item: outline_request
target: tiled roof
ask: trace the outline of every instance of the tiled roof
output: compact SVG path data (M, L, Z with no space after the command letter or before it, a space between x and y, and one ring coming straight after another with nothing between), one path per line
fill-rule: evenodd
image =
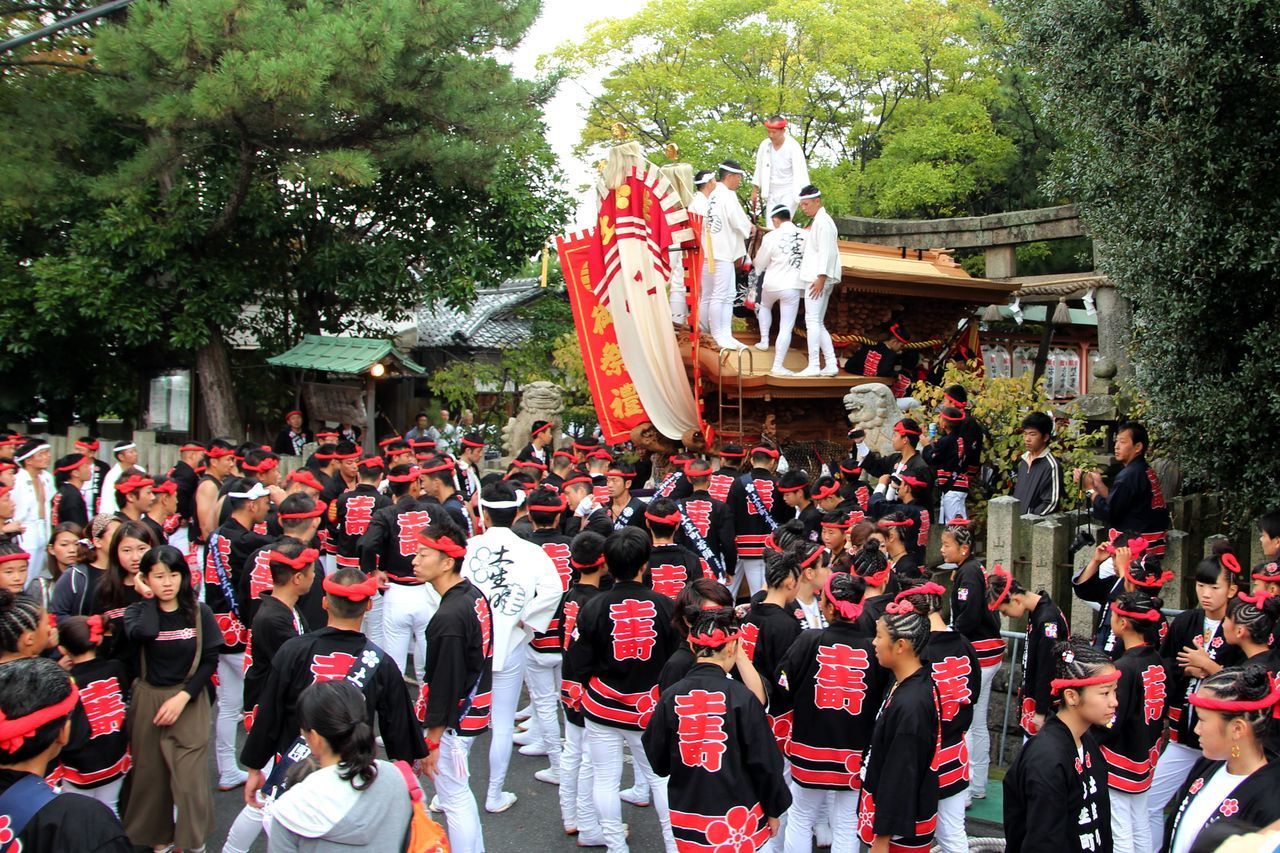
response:
M288 351L267 359L268 363L275 365L353 375L365 373L373 364L390 356L408 372L421 374L424 368L397 352L390 341L382 339L333 337L308 334L303 340Z
M462 347L476 349L500 349L526 342L531 334L530 323L510 315L518 308L545 293L537 278L507 279L495 288L477 288L469 308L461 312L442 301L422 305L417 311L418 347Z

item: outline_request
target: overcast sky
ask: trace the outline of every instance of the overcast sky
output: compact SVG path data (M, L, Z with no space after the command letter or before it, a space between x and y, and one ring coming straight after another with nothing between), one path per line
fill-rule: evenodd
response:
M578 215L570 230L589 225L595 211L593 192L576 193L576 188L592 179L595 167L572 156L572 148L579 138L592 96L596 93L603 73L592 77L563 81L557 94L546 109L547 139L560 160L569 188L578 200ZM602 18L630 16L644 7L646 0L610 0L608 4L595 0L543 0L541 14L511 58L517 76L533 78L538 58L551 52L563 42L579 38L589 23Z

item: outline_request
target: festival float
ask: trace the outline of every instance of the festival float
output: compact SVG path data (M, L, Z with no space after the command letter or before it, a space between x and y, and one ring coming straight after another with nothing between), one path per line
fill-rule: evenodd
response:
M697 328L703 254L701 223L685 209L693 191L691 166L677 162L660 167L647 160L638 142L624 141L612 147L602 165L596 226L558 238L557 245L587 377L605 442L631 441L650 450L674 450L680 442L691 448L718 442L774 442L794 461L840 458L848 448L848 422L874 422L878 412L896 417L895 401L886 379L841 373L830 377L771 376L773 350L722 350ZM921 378L940 375L947 359L982 360L976 313L982 306L1004 302L1017 285L972 277L943 250L911 250L840 240L841 279L831 297L826 319L841 361L861 345L877 343L866 335L895 321L912 334L906 349L918 355ZM690 310L686 323L673 324L668 295L673 276L684 281ZM798 320L785 365L795 371L807 364L803 322ZM735 322L734 336L748 346L761 340L754 315Z

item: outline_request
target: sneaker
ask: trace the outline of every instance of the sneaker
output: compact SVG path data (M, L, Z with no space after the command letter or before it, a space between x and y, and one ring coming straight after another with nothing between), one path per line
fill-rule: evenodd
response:
M495 802L486 802L485 809L487 812L496 814L505 812L515 804L518 798L514 793L504 792L501 793L501 798Z
M248 772L237 770L234 776L220 778L218 785L218 790L222 792L228 792L239 788L243 788L248 778Z
M516 711L514 718L517 721L522 721L530 719L533 714L533 710L531 704Z
M820 375L824 377L833 377L839 374L840 369L834 365L830 365L820 370Z
M648 807L650 804L650 798L647 792L643 795L637 792L634 787L622 790L619 795L622 801L637 807Z
M794 375L801 377L816 377L821 375L821 372L818 366L814 365L810 365Z
M443 814L443 810L439 802L438 795L434 795L431 799L427 807L430 812L437 814Z
M985 790L977 791L970 789L969 794L969 798L973 800L983 800L987 798L987 794Z
M761 341L753 345L756 350L761 351L766 351L770 348L768 343L764 341Z
M534 774L534 778L542 782L549 784L556 785L560 785L560 774L558 768L548 768L538 771Z
M512 739L514 744L517 746L523 747L533 743L534 738L532 732L527 729L526 730L520 731L514 734Z
M549 754L547 749L540 743L529 743L518 748L519 754L526 756L545 756Z

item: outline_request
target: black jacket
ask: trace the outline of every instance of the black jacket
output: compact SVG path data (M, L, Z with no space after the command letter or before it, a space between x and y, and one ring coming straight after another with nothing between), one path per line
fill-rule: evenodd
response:
M1022 514L1048 515L1060 511L1063 491L1063 474L1058 458L1047 451L1040 456L1032 457L1025 453L1018 460L1015 470L1015 482L1012 495L1020 501Z
M1113 849L1106 762L1092 734L1087 732L1082 736L1083 760L1078 757L1076 744L1071 732L1055 715L1049 718L1040 733L1026 743L1006 774L1004 786L1004 822L1007 852L1012 853L1108 853Z

